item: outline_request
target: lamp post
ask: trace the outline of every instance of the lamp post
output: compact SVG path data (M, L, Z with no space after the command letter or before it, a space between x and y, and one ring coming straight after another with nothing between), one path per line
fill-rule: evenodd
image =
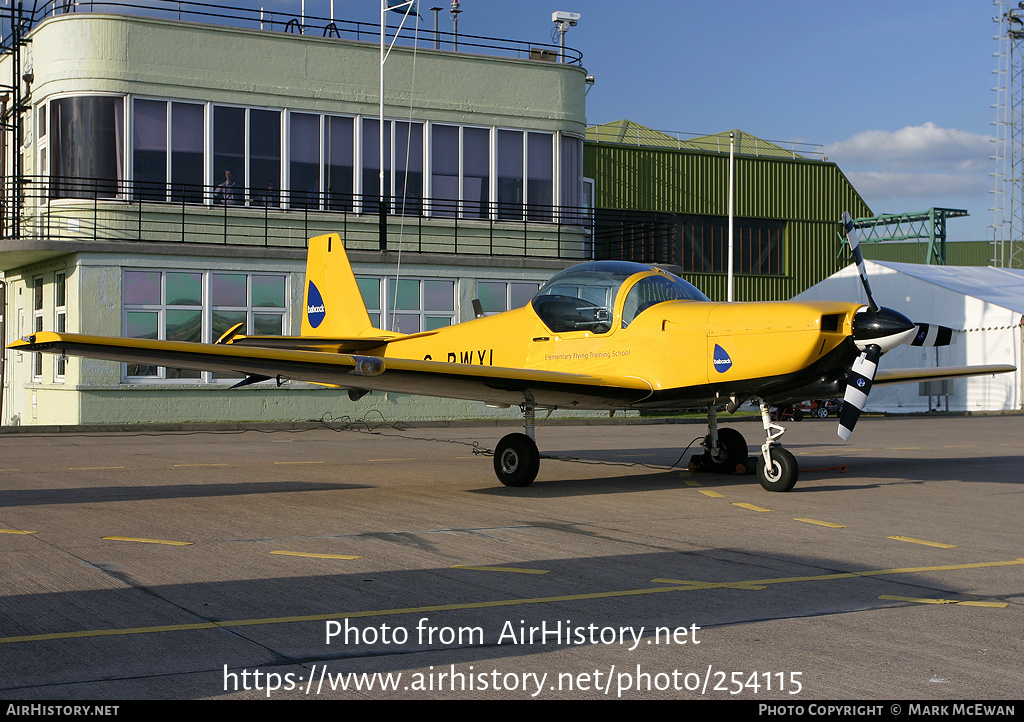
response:
M727 274L727 302L733 302L733 293L734 242L734 157L735 133L729 132L730 142L728 184L728 252L727 261L728 265Z
M457 51L458 47L458 15L461 11L459 0L453 0L451 4L451 8L449 12L453 21L453 50Z

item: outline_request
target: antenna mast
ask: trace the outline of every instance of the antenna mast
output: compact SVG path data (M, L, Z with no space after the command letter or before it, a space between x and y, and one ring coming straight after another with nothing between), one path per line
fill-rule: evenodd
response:
M997 267L1024 268L1024 1L1011 9L1007 0L993 0L999 15L993 20L999 24L998 49L994 56L997 60L996 102L992 105L996 111L995 127L996 131L995 177L993 211L993 253L992 264Z

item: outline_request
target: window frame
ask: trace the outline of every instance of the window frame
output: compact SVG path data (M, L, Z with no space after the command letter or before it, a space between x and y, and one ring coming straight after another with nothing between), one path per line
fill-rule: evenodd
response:
M357 284L361 281L377 281L377 299L368 298L362 284L360 291L372 322L375 316L378 320L377 328L405 333L416 333L457 324L459 317L459 296L460 284L458 279L435 276L402 277L397 279L393 276L366 274L356 274ZM428 283L451 283L451 309L433 308L428 307L426 287ZM416 308L396 308L390 304L393 291L414 282L418 283ZM407 326L403 327L401 320L409 320L416 319L416 330L412 330ZM445 319L447 323L436 325L432 322Z
M168 333L168 312L199 312L200 324L200 343L214 343L224 330L214 328L217 312L245 315L244 335L253 335L258 321L257 317L276 317L280 319L280 336L288 333L290 319L290 276L288 272L266 271L246 271L231 269L204 269L121 267L121 326L123 334L128 337L128 314L156 314L156 339L166 340ZM121 363L120 379L123 384L181 383L192 384L212 384L237 381L240 377L209 371L193 372L199 375L174 377L168 374L169 367L149 365L145 368L154 369L153 373L130 373L131 364ZM159 273L159 303L128 303L124 297L128 273ZM167 296L167 278L169 274L191 274L200 275L200 303L169 303ZM245 304L214 303L214 276L240 275L245 277ZM281 306L259 305L254 304L254 278L275 278L281 281Z
M44 277L41 275L32 277L32 325L34 333L43 331L43 325L45 300L45 290ZM32 355L32 383L41 383L43 379L43 354L37 352Z
M741 275L784 277L788 275L788 222L781 220L750 218L735 218L734 241L734 273ZM719 216L693 215L680 215L677 226L682 254L681 263L683 273L727 274L727 218ZM693 230L698 228L702 229L699 237Z
M67 329L67 271L56 271L54 285L54 330L58 333L64 333ZM53 375L55 383L63 383L66 378L67 355L59 354L54 357L54 370Z
M217 205L221 202L242 207L353 212L368 216L378 213L378 181L377 116L368 114L340 114L300 108L259 106L134 94L103 96L121 99L124 122L121 174L135 183L137 154L162 154L166 193L156 189L135 189L132 195L145 200ZM581 203L583 138L568 132L410 118L384 118L386 191L391 199L389 214L487 221L524 221L540 224L580 222L574 215L560 217L553 209L568 203ZM434 127L456 130L457 164L456 192L449 188L444 199L434 197ZM163 104L162 148L146 150L136 146L140 103ZM175 176L176 154L197 154L193 130L202 134L201 178L206 193L189 193ZM254 134L258 124L255 115L267 113L276 119L277 142L265 143L262 176L252 165L258 158ZM315 192L309 167L311 160L295 161L293 155L309 155L313 148L293 134L292 124L317 124ZM225 181L224 170L233 170L238 200L227 201L214 190ZM180 115L181 137L174 132L176 109L202 110L202 130L193 128L195 117ZM398 195L402 182L401 167L414 176L403 201ZM52 138L46 137L36 148L53 162ZM408 124L414 139L407 160L403 149ZM63 96L56 96L43 104L48 123L53 124L51 102ZM467 179L478 179L480 187L467 199ZM224 123L237 123L236 133L220 126ZM274 189L261 181L270 172ZM191 150L175 150L188 139ZM303 188L293 188L301 171ZM185 165L178 172L195 178ZM486 162L486 176L480 176L481 164ZM150 168L150 178L139 180L158 181ZM475 152L467 155L467 141ZM335 154L341 165L332 163Z
M47 167L43 174L48 178L48 194L50 202L59 200L79 201L83 199L124 200L126 179L132 178L130 154L133 150L130 123L134 114L131 108L133 95L121 93L95 92L70 92L56 94L45 98L45 112L48 129L46 140ZM110 165L115 177L95 177L96 185L91 192L87 184L83 189L61 179L81 178L73 175L63 175L59 166L72 162L65 158L65 150L81 147L88 148L90 164L95 164L95 159L104 157L91 143L63 143L64 134L60 126L62 115L54 112L54 106L75 99L104 100L120 101L120 106L112 117L115 135L109 146L99 150L112 150L115 158Z
M530 303L543 284L542 282L525 280L507 280L501 279L479 278L476 282L476 298L480 299L483 310L485 316L494 315L530 305ZM496 310L488 310L480 292L481 286L486 284L495 286L503 285L503 308ZM532 291L524 303L514 306L513 291L513 286L527 286L532 287Z

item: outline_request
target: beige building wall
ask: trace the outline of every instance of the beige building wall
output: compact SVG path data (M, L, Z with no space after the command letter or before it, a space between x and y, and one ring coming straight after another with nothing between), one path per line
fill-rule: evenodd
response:
M96 13L53 16L33 29L23 64L33 69L30 110L25 116L24 173L43 176L40 108L50 99L93 94L138 98L377 117L379 93L379 48L373 43ZM261 248L258 240L246 246L248 230L243 224L229 239L232 250L193 242L194 233L217 209L192 206L181 238L144 230L141 242L93 240L95 230L148 229L179 211L156 205L133 217L131 203L116 198L97 204L62 198L37 207L28 201L22 221L35 239L0 241L0 268L8 285L7 341L32 332L39 316L45 331L56 328L55 282L59 273L66 279L66 331L114 336L123 334L122 281L125 269L273 271L288 274L288 327L297 334L303 293L305 236L336 230L337 216L280 212L275 217L295 248ZM284 421L377 415L387 420L519 417L517 409L498 411L477 403L373 393L353 403L343 391L303 384L258 384L230 391L227 383L126 382L123 364L68 358L63 377L56 376L58 357L44 354L36 376L34 355L9 353L4 388L3 424L64 424L209 421ZM583 137L585 70L576 66L514 58L396 47L387 61L384 114L388 118L543 132ZM402 273L457 280L457 317L469 318L477 279L524 280L539 283L567 264L555 251L538 251L546 259L406 253ZM367 248L357 261L357 274L393 275L399 255L375 253L376 215L346 218L353 248ZM525 228L521 222L508 227L537 244L560 242L564 259L567 238L555 239L549 225ZM438 250L454 250L447 227L425 218L418 232L436 238ZM42 309L34 309L34 282L38 277L43 283ZM409 233L410 220L391 218L390 231ZM476 231L469 223L460 230L463 250ZM125 141L125 177L131 178L131 145ZM500 222L479 221L479 233L491 232ZM0 73L10 76L10 57L0 58ZM125 113L124 138L131 139L131 113ZM39 228L58 227L61 233L39 237ZM581 258L584 252L582 231L574 240ZM263 223L263 214L253 210L253 228Z

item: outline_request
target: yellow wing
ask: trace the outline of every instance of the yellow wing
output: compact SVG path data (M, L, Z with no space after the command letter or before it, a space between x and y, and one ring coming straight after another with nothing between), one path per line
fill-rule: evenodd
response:
M24 352L44 352L123 362L289 379L352 389L385 391L481 401L486 403L516 405L529 401L541 406L567 406L581 408L621 408L640 401L652 393L650 385L639 378L601 376L528 369L518 369L393 358L286 348L270 348L230 344L208 344L47 332L38 332L11 344L9 348Z
M937 380L1011 372L1015 371L1017 367L1010 365L981 365L975 366L939 367L883 370L879 370L876 374L873 383L877 385L882 384L893 384Z

